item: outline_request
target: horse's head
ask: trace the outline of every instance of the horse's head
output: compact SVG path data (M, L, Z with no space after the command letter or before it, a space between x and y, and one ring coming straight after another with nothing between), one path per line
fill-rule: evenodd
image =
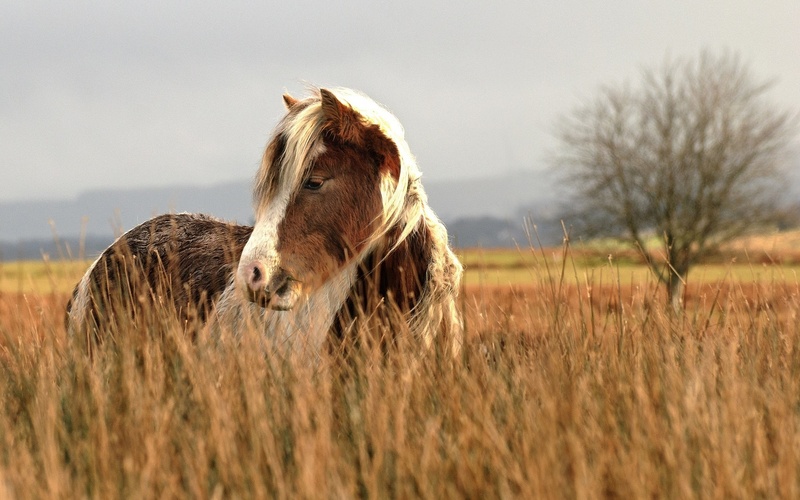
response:
M236 284L252 302L277 310L291 310L302 297L312 294L377 245L384 244L387 233L395 227L404 232L407 216L404 209L410 177L412 181L419 175L402 136L402 129L396 119L384 109L362 95L342 89L332 90L321 89L310 98L299 100L284 96L288 112L278 126L266 150L258 173L254 192L256 215L254 231L243 251L236 276Z

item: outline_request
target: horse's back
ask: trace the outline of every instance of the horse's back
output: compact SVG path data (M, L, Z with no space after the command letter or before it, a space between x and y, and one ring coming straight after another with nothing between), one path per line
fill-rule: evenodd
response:
M165 214L153 218L128 231L102 253L77 285L67 306L68 329L73 332L80 328L90 328L99 339L100 332L109 322L118 320L121 314L131 319L154 305L173 309L182 320L197 319L204 321L215 300L232 279L242 250L252 231L251 227L229 223L199 214Z

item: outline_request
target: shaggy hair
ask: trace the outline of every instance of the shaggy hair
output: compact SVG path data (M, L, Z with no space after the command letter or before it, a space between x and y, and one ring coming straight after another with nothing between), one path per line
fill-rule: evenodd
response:
M325 108L326 97L332 96L357 114L361 122L351 126L376 127L396 148L396 158L392 158L393 167L382 173L380 183L382 209L370 241L350 265L322 289L308 296L308 305L291 312L271 312L246 304L247 314L231 289L225 291L219 308L222 325L242 323L246 314L264 315L268 334L288 343L300 340L313 350L332 329L342 336L353 326L354 311L371 314L376 302L391 302L398 306L412 333L429 345L439 333L446 335L453 353L458 353L462 340L462 327L456 301L463 267L449 247L446 229L428 205L419 168L404 137L404 130L395 116L373 100L353 90L337 88L333 89L313 89L310 97L300 100L285 96L289 111L277 127L256 176L254 195L258 220L278 192L297 192L311 169L314 161L325 148L326 127L331 115ZM392 282L404 273L409 276L400 286ZM369 289L374 296L371 304L364 296ZM305 339L296 339L297 330L305 331Z
M277 127L267 147L255 180L254 192L256 227L279 193L295 193L301 189L317 157L324 152L330 112L326 107L333 100L348 106L358 118L358 123L343 124L346 133L347 126L376 128L394 147L390 167L380 174L381 210L364 250L319 289L309 294L304 303L288 311L272 311L244 299L237 286L235 267L242 253L241 236L254 230L227 224L236 235L235 251L221 269L225 269L224 288L218 278L196 280L209 288L197 291L203 297L217 298L211 324L212 331L229 330L236 333L253 320L262 324L266 336L291 344L299 340L315 352L330 335L343 336L356 324L360 312L368 314L376 307L391 306L402 315L411 333L430 345L439 334L446 335L452 354L458 354L462 340L462 327L456 301L463 267L449 247L446 229L427 204L427 197L420 181L421 173L404 137L404 131L398 120L383 107L364 95L349 89L313 89L310 96L300 101L284 95L288 111ZM77 286L68 317L72 326L86 319L92 289L106 293L112 289L96 263ZM197 225L198 220L189 217L171 220L180 226L177 233L187 241L196 241L191 232L208 230ZM184 245L172 246L179 251L178 262L202 259L203 248L187 250ZM125 252L134 253L132 260L145 261L139 254L160 253L157 243L128 248ZM97 261L101 263L130 239L123 239L105 251ZM186 308L187 298L182 295L176 309ZM224 233L226 224L220 222L215 231ZM196 266L200 274L212 272L203 266ZM190 268L190 262L176 268Z

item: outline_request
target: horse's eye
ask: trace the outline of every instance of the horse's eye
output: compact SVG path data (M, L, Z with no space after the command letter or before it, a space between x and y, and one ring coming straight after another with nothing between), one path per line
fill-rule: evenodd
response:
M324 184L324 179L316 178L310 178L304 182L303 188L308 190L315 191L319 190Z

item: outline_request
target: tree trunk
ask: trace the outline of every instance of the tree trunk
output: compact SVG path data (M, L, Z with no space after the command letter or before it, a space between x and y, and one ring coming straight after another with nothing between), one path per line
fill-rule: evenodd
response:
M689 269L689 265L673 265L667 278L666 286L668 295L667 300L673 311L678 314L682 313L684 308L684 299L685 285Z

